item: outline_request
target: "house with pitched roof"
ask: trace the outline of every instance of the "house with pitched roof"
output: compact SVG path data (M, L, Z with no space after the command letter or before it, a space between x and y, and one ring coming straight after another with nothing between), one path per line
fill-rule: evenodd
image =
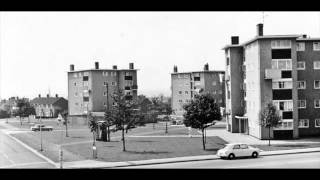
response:
M50 97L48 94L47 97L41 97L40 93L38 97L33 99L30 103L35 109L36 113L36 117L52 118L57 117L59 113L63 111L68 110L68 102L65 98L61 97L58 97L57 93L55 97Z

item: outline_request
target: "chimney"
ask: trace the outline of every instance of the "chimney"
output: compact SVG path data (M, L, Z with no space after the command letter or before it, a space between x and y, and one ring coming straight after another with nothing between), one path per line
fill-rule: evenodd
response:
M176 65L174 67L174 73L177 73L178 71L178 69Z
M129 69L134 69L134 63L129 63Z
M209 66L207 62L204 66L204 71L208 71L209 70Z
M38 97L41 98L41 95L39 93Z
M232 36L231 39L231 43L232 45L236 45L239 44L239 36Z
M47 94L47 98L49 98L49 94Z
M99 69L99 62L95 62L95 69Z
M72 63L70 66L70 71L74 71L74 65Z
M56 94L56 98L58 98L58 94Z
M307 38L307 35L305 34L304 33L302 37L304 38Z
M263 24L259 23L261 24L257 24L257 36L263 36Z
M117 68L117 66L115 65L113 65L113 69L116 70Z

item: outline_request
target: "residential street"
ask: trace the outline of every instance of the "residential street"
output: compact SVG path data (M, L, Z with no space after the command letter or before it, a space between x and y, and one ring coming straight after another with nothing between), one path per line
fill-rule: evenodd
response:
M195 161L176 163L163 164L151 165L136 166L124 167L127 168L228 168L286 168L320 168L320 152L315 152L313 153L289 154L284 155L262 156L256 159L246 158L244 159L226 160L221 159L215 160Z
M18 143L0 130L0 168L54 168L54 166L35 154L23 146Z

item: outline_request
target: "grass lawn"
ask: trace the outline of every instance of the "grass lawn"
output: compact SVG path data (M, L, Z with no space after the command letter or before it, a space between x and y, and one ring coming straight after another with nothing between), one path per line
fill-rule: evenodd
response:
M206 146L207 150L202 150L202 139L198 137L151 137L126 137L126 152L122 152L122 143L119 139L111 142L97 142L98 160L110 162L142 160L152 159L169 158L186 156L205 155L209 155L216 154L216 151L223 146L226 142L218 137L207 137L207 142ZM73 152L87 159L92 159L92 143L88 143L86 144L79 144L67 146L65 147L68 151Z
M268 151L285 150L296 149L311 148L320 147L320 143L301 143L297 144L275 144L270 146L266 145L253 145L256 147L262 149L260 150Z

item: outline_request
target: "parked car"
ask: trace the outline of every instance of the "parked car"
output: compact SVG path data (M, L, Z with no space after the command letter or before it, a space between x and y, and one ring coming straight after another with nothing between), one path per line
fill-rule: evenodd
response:
M233 143L231 144L226 144L222 149L218 150L217 154L220 158L224 158L233 159L237 157L250 157L257 158L262 150L259 149L248 145L244 143Z
M30 128L32 131L40 131L40 125L41 127L41 131L52 131L53 129L54 128L50 126L46 126L43 124L36 124Z

